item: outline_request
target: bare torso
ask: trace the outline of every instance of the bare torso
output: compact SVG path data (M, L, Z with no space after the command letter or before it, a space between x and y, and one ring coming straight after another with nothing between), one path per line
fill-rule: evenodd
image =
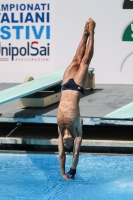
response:
M75 137L82 134L81 132L82 126L82 119L80 115L79 102L81 95L78 91L72 90L63 90L60 102L58 109L57 120L59 129L60 129L61 134L63 134L64 129L68 129L74 137Z

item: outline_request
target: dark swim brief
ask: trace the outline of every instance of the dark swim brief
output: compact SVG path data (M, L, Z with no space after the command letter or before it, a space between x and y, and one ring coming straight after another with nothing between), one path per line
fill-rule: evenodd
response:
M84 95L84 88L78 85L74 82L74 79L69 79L66 83L62 85L62 90L73 90L81 92L82 95Z

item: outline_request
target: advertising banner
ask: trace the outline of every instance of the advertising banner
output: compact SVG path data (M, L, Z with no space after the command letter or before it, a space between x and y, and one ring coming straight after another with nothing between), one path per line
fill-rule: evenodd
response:
M33 78L38 78L48 74L55 71L55 32L54 34L55 28L54 15L55 15L54 11L55 7L54 5L54 1L50 0L43 2L41 0L35 1L27 0L14 1L2 0L0 3L0 82L23 82L24 78L28 75L35 77Z
M32 0L15 1L1 0L0 5L0 83L5 82L22 82L27 75L32 76L35 78L39 78L56 71L65 70L72 60L75 54L83 33L84 26L86 21L89 17L93 18L96 22L95 37L94 56L89 66L95 68L95 79L96 83L107 84L133 84L133 80L132 76L133 72L133 14L132 16L133 8L133 0L111 0L113 1L105 0L70 0L64 1L60 0L56 1L52 0L47 0L43 3L39 0L36 2Z

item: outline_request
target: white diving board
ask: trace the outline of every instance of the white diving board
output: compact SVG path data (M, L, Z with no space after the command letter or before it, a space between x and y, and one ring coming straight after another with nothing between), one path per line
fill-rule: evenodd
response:
M131 103L130 103L114 111L110 113L103 117L105 118L109 118L120 119L129 118L133 118L133 102Z
M0 104L2 104L10 101L13 100L29 95L37 92L48 88L58 84L61 84L64 72L64 70L57 72L43 77L38 79L37 79L24 83L21 84L8 89L4 90L0 92Z
M61 70L61 71L56 72L38 79L37 79L27 82L21 84L5 90L1 91L0 92L0 104L1 104L23 97L33 94L40 91L45 90L51 87L55 86L59 84L61 84L65 70ZM92 74L94 70L94 68L89 68L88 71L88 73Z

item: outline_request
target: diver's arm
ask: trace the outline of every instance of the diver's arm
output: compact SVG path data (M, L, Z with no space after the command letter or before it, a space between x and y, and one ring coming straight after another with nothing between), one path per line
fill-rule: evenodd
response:
M58 143L59 158L61 172L63 176L64 173L65 175L65 164L66 156L64 150L62 138L61 134L59 134Z
M75 138L73 152L73 156L71 169L76 169L79 159L79 153L82 141L82 136L79 136Z
M69 179L71 179L75 180L76 169L78 162L79 158L79 154L80 148L82 141L82 136L79 136L75 138L74 143L73 153L72 166L71 165L70 169L67 174L66 174Z
M59 132L58 143L58 147L59 155L59 159L60 165L61 173L64 179L69 180L65 173L65 166L66 156L64 150L63 141L62 136Z

